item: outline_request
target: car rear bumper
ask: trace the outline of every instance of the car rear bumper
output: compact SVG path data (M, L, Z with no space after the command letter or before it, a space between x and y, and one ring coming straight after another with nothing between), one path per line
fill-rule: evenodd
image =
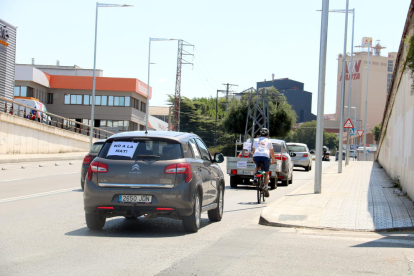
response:
M167 188L163 189L157 188L152 189L144 188L137 189L125 188L108 188L100 187L90 181L86 180L84 194L84 209L86 213L99 213L103 216L109 217L120 216L132 216L149 215L151 214L187 216L192 214L193 208L193 198L195 186L190 183L184 183L172 188ZM153 200L149 203L125 203L119 202L119 195L151 195ZM157 210L157 208L173 208L173 210ZM114 209L98 209L98 207L111 207Z
M298 160L293 160L294 164L294 167L308 167L310 162L308 159L300 159Z

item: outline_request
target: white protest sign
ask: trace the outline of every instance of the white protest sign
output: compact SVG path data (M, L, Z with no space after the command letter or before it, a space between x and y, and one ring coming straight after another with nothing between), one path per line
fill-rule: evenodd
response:
M237 164L237 168L247 168L247 161L238 161Z
M117 156L121 156L132 157L137 147L138 143L130 142L118 142L114 141L111 146L108 152L107 156L115 155Z

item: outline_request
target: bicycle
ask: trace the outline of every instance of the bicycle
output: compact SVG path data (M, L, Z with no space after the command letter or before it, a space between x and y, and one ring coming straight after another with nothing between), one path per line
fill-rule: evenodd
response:
M264 180L264 176L266 173L266 172L261 170L263 163L264 162L259 162L258 167L258 169L256 173L257 183L257 187L256 185L257 191L257 201L259 205L261 202L261 201L265 202L265 189Z

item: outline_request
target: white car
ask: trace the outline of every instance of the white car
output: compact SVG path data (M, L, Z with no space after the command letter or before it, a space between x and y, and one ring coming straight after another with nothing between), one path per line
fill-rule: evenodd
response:
M306 144L300 143L287 143L287 146L290 152L294 152L297 156L292 157L292 159L294 167L301 167L305 169L306 171L310 171L312 166L312 156Z

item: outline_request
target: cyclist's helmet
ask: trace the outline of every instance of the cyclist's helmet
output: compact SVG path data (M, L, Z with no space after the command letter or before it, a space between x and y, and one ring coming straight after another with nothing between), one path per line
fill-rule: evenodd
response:
M266 128L262 128L260 131L260 135L263 136L268 136L269 134L269 130Z

